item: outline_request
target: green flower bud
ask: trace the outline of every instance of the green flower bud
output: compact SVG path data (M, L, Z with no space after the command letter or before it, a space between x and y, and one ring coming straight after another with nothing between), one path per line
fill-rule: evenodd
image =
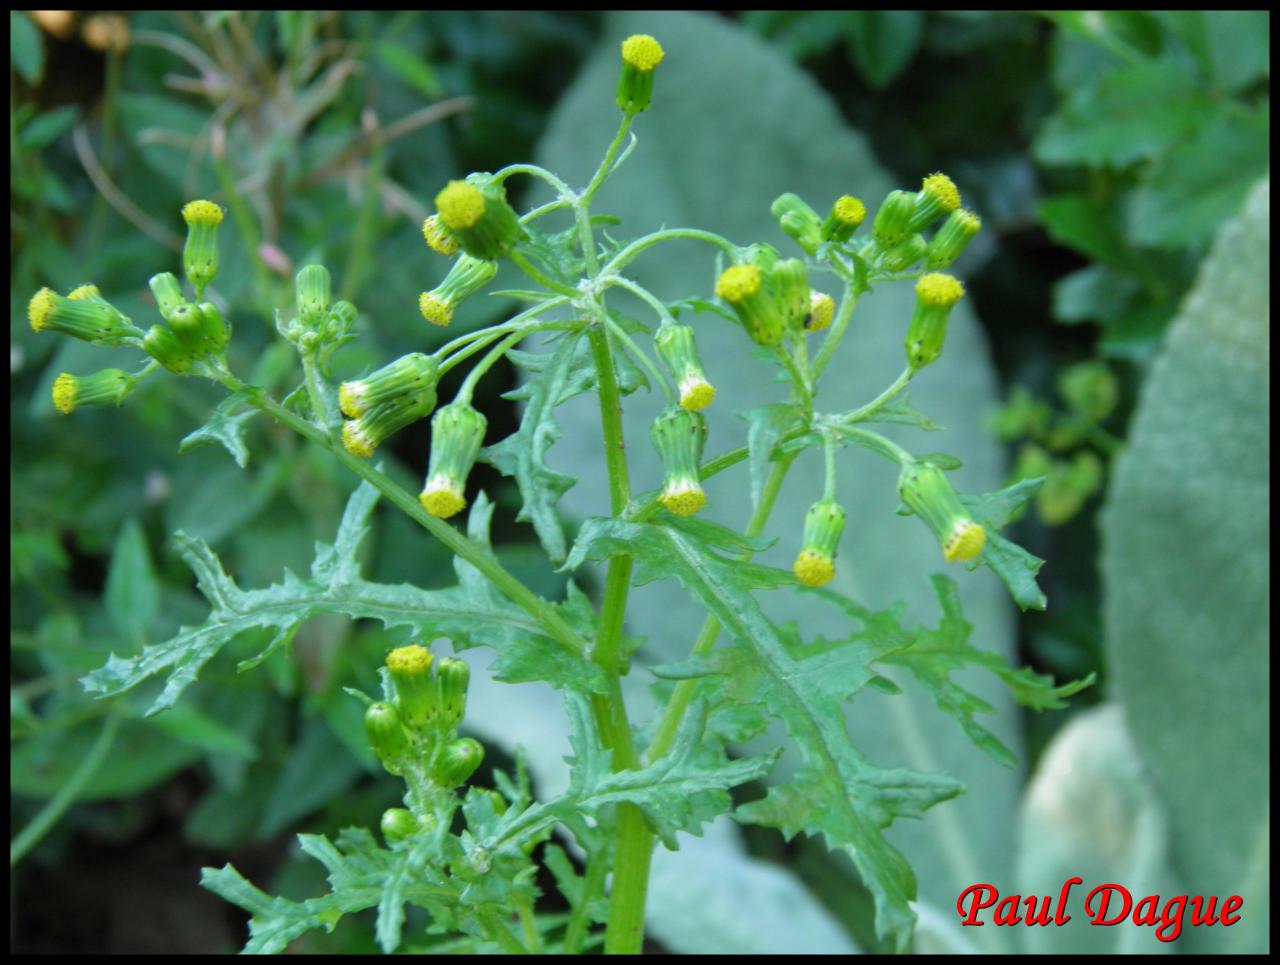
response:
M436 412L432 420L432 437L428 471L424 488L419 497L421 503L428 512L440 518L450 518L467 506L465 491L466 481L482 446L487 424L485 417L466 402L456 401Z
M981 221L977 216L966 210L958 208L950 213L940 229L928 245L925 264L929 271L947 267L957 260L981 229Z
M397 697L396 704L400 717L410 729L417 730L438 718L437 688L431 671L432 653L419 643L393 649L386 657L385 664L395 685Z
M679 408L673 408L660 415L651 426L651 439L662 460L664 468L664 484L659 499L663 506L675 514L685 516L694 514L706 504L706 497L700 482L700 466L707 433L706 422L700 414Z
M1089 361L1072 365L1059 375L1058 386L1060 395L1071 409L1095 423L1103 422L1112 412L1118 400L1118 384L1114 375L1105 362Z
M161 325L153 325L144 338L143 347L146 352L168 370L180 374L188 372L195 361L195 356L180 344L178 339L168 327Z
M916 233L884 251L881 255L879 265L890 272L900 272L909 268L925 256L928 245L922 234Z
M899 481L899 493L906 506L926 523L937 538L947 562L971 560L980 554L986 541L985 529L976 522L963 506L943 471L932 464L912 462L903 466Z
M664 56L664 51L656 39L649 35L637 34L627 38L621 45L622 67L616 93L616 101L620 109L633 113L645 110L651 103L654 73Z
M449 257L457 253L458 249L458 242L452 233L442 222L439 214L432 214L424 220L422 228L424 239L430 248L440 254Z
M829 583L835 574L835 557L846 519L845 510L833 499L823 499L813 504L806 513L804 524L802 547L793 564L793 571L797 579L806 586L819 587Z
M483 761L484 755L483 746L473 738L461 738L452 742L441 751L435 762L432 777L439 786L448 789L459 787L471 777Z
M389 808L383 813L380 823L380 827L384 837L389 844L400 842L408 839L418 834L421 829L418 818L410 811L404 808Z
M793 330L802 329L810 310L810 292L807 269L804 263L798 259L788 259L779 262L767 280L776 286L778 298L783 308L787 326Z
M438 702L441 716L446 726L455 727L461 722L465 714L466 698L469 681L469 667L464 661L452 658L442 658L438 663L436 671Z
M344 423L342 436L344 446L351 454L366 458L370 457L382 441L409 425L429 415L435 407L436 395L433 385L417 393L405 394L371 405L356 418Z
M873 237L882 249L889 248L899 243L912 233L912 218L916 205L916 196L906 191L894 190L888 195L877 211L873 224Z
M218 256L217 229L224 217L222 208L210 201L191 201L182 208L182 216L187 225L187 235L183 252L183 266L187 277L196 290L197 298L202 297L205 287L213 281L218 272Z
M37 332L50 330L98 344L112 345L121 343L128 333L128 319L101 297L96 286L83 284L65 297L46 287L37 292L28 303L28 316L32 329Z
M845 195L836 200L821 227L821 239L842 243L848 241L856 230L866 218L866 208L862 201L856 197Z
M821 292L811 290L809 312L804 325L805 329L810 333L820 331L828 327L834 318L835 304L831 296Z
M206 343L210 346L213 354L220 354L225 351L231 336L231 329L218 308L213 303L205 301L200 303L197 307L201 317L202 329Z
M303 323L310 328L316 328L322 325L331 303L331 276L323 265L313 264L302 267L295 277L295 296L298 314Z
M64 414L71 414L78 406L93 405L120 405L137 382L136 378L119 369L108 368L88 376L78 377L69 373L62 373L55 380L52 387L52 397L55 407Z
M922 231L944 215L949 214L959 208L961 203L960 194L953 181L946 175L938 172L924 178L921 189L915 196L915 205L908 232Z
M497 272L497 262L480 260L464 253L457 260L444 280L433 291L421 293L419 301L420 312L427 321L439 326L450 325L456 307L465 299L476 292L491 280Z
M784 232L795 241L808 255L814 255L823 239L821 232L821 220L815 211L794 193L783 193L772 203L771 212L778 221Z
M154 275L149 281L149 286L156 300L161 316L168 320L175 309L187 303L183 295L180 284L174 275L168 271Z
M914 371L931 363L941 356L949 315L954 306L964 294L964 288L958 280L946 274L931 273L920 278L916 285L917 300L909 325L905 341L905 346L908 363Z
M332 305L326 315L323 327L325 341L332 342L348 334L354 325L358 316L357 308L348 300L339 300Z
M420 399L434 395L439 364L433 357L420 353L410 353L360 379L343 382L339 388L339 406L344 415L356 419L368 412L377 404L395 400L407 395Z
M715 396L715 389L706 378L698 353L693 329L688 325L673 324L660 327L654 339L655 348L678 384L680 406L691 411L700 411L710 405Z
M403 762L409 750L410 741L399 714L393 705L381 701L372 704L367 708L364 717L365 730L371 748L387 770L394 774L401 774L403 766Z
M194 305L184 302L172 308L168 318L169 326L184 351L194 358L202 357L212 352L212 346L206 344L202 314Z
M471 174L464 180L452 181L436 195L435 202L442 223L452 234L464 252L484 261L494 261L504 256L511 246L522 234L517 215L507 202L504 187L487 174Z

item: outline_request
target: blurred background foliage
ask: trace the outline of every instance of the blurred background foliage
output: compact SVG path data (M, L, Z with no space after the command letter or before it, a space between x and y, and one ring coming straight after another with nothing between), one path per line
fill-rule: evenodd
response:
M1073 710L1003 722L1021 734L1026 765L991 813L1017 813L998 825L980 812L992 793L972 779L975 807L943 805L922 824L982 844L968 849L978 876L1007 869L1014 885L1050 891L1067 871L1132 882L1131 887L1243 893L1263 908L1268 882L1269 14L1241 11L1007 13L751 12L739 15L662 14L623 22L597 13L11 13L11 860L14 951L222 951L240 947L243 918L196 886L198 867L231 861L262 886L293 898L318 893L315 865L298 859L291 835L374 824L395 785L381 774L363 743L358 707L342 686L371 687L388 634L346 620L315 619L295 639L291 654L236 675L234 663L265 641L247 640L211 665L175 711L142 720L150 694L90 701L75 680L113 653L131 652L207 612L167 536L177 528L209 540L244 587L278 581L282 569L306 570L315 540L331 538L351 482L328 460L262 419L251 422L248 471L239 470L219 447L177 448L218 397L185 381L152 379L120 410L57 415L48 397L56 373L113 364L83 345L34 335L24 307L32 291L93 281L130 317L148 318L147 277L176 267L182 202L205 196L228 209L222 268L213 295L235 327L232 365L256 382L286 391L295 362L275 334L272 314L291 300L296 267L321 260L334 274L335 288L360 308L361 338L337 357L339 376L410 350L431 349L443 335L421 322L414 302L445 266L422 245L419 225L439 184L538 155L570 168L576 135L588 150L593 116L612 104L608 83L581 87L627 30L702 38L736 51L739 68L814 103L868 183L914 186L924 173L948 171L985 230L958 269L981 327L952 347L991 404L978 471L1047 477L1034 512L1018 523L1021 543L1050 562L1042 574L1051 609L1018 618L1002 610L987 642L1065 678L1098 671L1103 683L1073 700ZM682 850L716 879L747 882L733 898L739 908L788 909L794 944L813 950L876 949L868 905L848 867L812 844L720 830ZM780 101L756 143L724 143L726 128L674 99L718 86L715 61L681 77L637 124L642 149L728 165L793 163L792 150L824 156L820 133L796 147ZM372 578L433 586L452 579L447 556L405 520L383 512L365 563ZM561 582L541 561L512 485L484 468L477 480L498 502L495 535L503 561L542 593L557 594ZM560 755L555 728L505 686L476 725L497 761L519 741ZM1152 950L1145 928L998 937L991 950ZM653 949L694 951L717 932L712 911L690 927L676 901L651 908ZM922 891L920 949L968 948L944 896ZM493 441L516 427L516 373L500 368L481 387ZM1192 950L1264 950L1270 926L1261 910L1233 931L1197 932ZM391 469L410 483L422 472L427 426L415 426L386 446ZM688 210L725 208L717 229L756 224L772 199L711 197ZM368 921L298 942L299 951L359 951L373 948ZM497 321L513 306L502 298L470 300L453 325L464 328ZM593 471L570 437L553 453L557 466L585 478ZM737 935L743 950L768 950L770 928ZM952 735L931 718L923 738L942 749ZM1226 743L1230 767L1195 769ZM616 211L644 211L617 183ZM520 735L499 712L521 708ZM750 139L749 108L732 136Z

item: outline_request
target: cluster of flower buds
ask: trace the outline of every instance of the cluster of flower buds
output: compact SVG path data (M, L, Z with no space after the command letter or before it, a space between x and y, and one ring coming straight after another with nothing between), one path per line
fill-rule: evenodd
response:
M92 343L104 345L120 345L136 331L127 318L102 297L97 287L91 284L84 284L74 289L66 296L59 295L50 288L41 288L31 299L28 305L28 319L33 330L37 332L50 331L62 333Z
M467 506L465 491L467 478L479 454L487 427L487 419L464 399L456 401L438 410L432 420L432 436L428 470L423 491L419 494L419 501L428 512L439 518L450 518Z
M436 326L448 326L452 320L455 309L463 300L478 291L494 277L498 269L497 262L483 260L464 253L455 262L444 280L432 291L421 293L419 300L419 309L425 319Z
M332 282L328 271L323 265L309 264L299 270L295 277L295 291L296 315L289 320L277 319L277 330L304 354L329 353L355 336L352 332L358 313L352 302L344 300L332 302Z
M655 348L677 383L679 394L679 403L683 408L693 411L701 411L711 404L716 394L714 386L708 381L698 354L694 332L690 326L679 324L667 324L660 327L654 339Z
M671 408L654 420L651 429L651 439L661 458L664 469L664 483L659 498L664 507L677 515L687 516L698 512L706 504L706 497L701 485L700 467L707 434L706 420L698 413L684 408Z
M400 777L412 772L428 777L438 788L453 789L465 783L484 760L483 747L473 738L458 738L455 733L465 714L469 669L465 662L450 657L439 660L433 670L432 652L422 645L414 644L392 650L386 657L386 667L395 692L394 700L378 701L367 707L364 720L369 743L387 771ZM412 826L401 817L393 819L397 831L417 832L423 825Z
M842 507L833 499L822 499L812 505L807 512L804 523L802 547L793 564L793 571L797 579L806 586L819 587L829 583L835 575L835 559L839 542L845 525L846 515Z
M794 193L785 193L774 200L771 211L783 230L809 255L815 255L823 242L846 243L866 218L866 209L861 199L848 195L841 196L834 202L825 218L820 217L814 209Z
M344 382L339 387L339 407L348 420L343 426L343 443L348 452L364 457L371 456L381 442L399 430L429 415L435 407L438 366L434 358L418 353L410 353L360 379Z
M504 186L487 173L473 173L464 180L450 181L434 198L439 220L433 227L433 232L453 240L462 251L481 261L494 261L504 256L523 233L516 213L507 201ZM431 238L424 224L424 234L430 244ZM440 240L439 245L447 248L447 241Z
M877 211L872 230L874 246L867 254L878 259L879 267L892 272L904 271L922 262L927 269L934 270L949 266L961 255L980 229L981 223L977 216L960 207L960 194L953 181L946 174L936 173L923 179L919 192L892 191ZM922 233L945 215L945 220L932 239L927 241Z
M898 483L900 497L907 508L924 521L937 538L947 562L968 561L980 554L986 542L986 533L965 508L942 470L933 464L922 462L909 462L903 466Z
M655 70L664 58L664 51L658 41L650 35L638 34L629 37L621 43L621 56L623 64L616 92L616 101L619 108L629 113L643 112L651 103Z
M190 302L183 295L180 283L172 273L164 272L153 276L149 283L165 325L154 325L145 336L143 348L165 368L176 373L187 373L197 362L224 354L230 340L231 330L217 307L210 301Z
M768 347L777 346L788 332L802 331L811 309L811 297L806 266L798 259L781 259L775 248L765 244L756 244L745 250L743 261L726 269L717 281L716 294L731 306L748 333L756 343Z

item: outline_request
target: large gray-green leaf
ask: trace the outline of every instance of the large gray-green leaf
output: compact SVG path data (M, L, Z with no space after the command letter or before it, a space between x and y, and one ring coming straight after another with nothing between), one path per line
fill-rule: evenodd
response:
M1127 452L1119 459L1102 521L1106 634L1114 679L1135 742L1171 816L1176 868L1194 893L1244 896L1243 921L1232 929L1195 929L1185 939L1191 949L1260 951L1268 947L1269 833L1269 179L1252 190L1241 217L1224 227L1153 368L1138 406Z
M1056 736L1041 760L1024 800L1020 819L1017 885L1000 890L1057 901L1065 882L1076 875L1084 881L1070 890L1065 909L1072 919L1061 927L1019 929L1028 951L1081 954L1173 952L1179 946L1157 938L1153 928L1092 926L1084 910L1085 898L1093 887L1110 882L1123 883L1137 901L1149 894L1162 895L1162 903L1186 890L1179 887L1170 867L1167 820L1130 739L1119 704L1106 704L1075 716ZM1090 904L1097 910L1098 897Z
M597 209L624 218L609 234L621 238L662 226L694 226L718 231L739 244L763 239L797 255L768 212L774 197L795 190L818 208L851 191L873 206L893 187L861 136L847 129L835 106L807 76L761 43L723 20L695 13L622 14L609 22L600 50L559 105L539 150L539 161L574 183L585 184L619 120L613 98L619 41L633 32L652 33L668 53L658 71L653 106L634 124L639 143L632 157L600 194ZM969 794L935 808L923 822L899 822L887 834L917 869L922 897L941 908L953 907L957 890L975 880L1008 879L1018 775L998 767L908 682L904 696L856 701L849 713L856 745L875 749L876 764L950 773L969 786ZM927 575L944 568L936 543L917 521L896 516L896 468L879 457L853 448L842 458L839 497L850 513L836 589L876 609L905 598L914 622L931 622L937 614ZM966 491L994 490L1004 474L999 448L981 429L985 411L996 403L995 382L986 347L972 314L963 303L952 317L945 355L911 385L912 404L947 427L927 436L909 427L890 427L894 439L917 451L946 449L965 460L955 484ZM874 397L903 367L902 339L914 296L901 284L866 295L818 399L822 409L848 410ZM739 329L711 315L689 315L718 398L708 411L710 456L745 443L748 425L732 414L786 398ZM685 656L704 612L671 582L633 589L628 631L649 636L640 657L662 662ZM583 515L608 511L597 402L585 397L562 407L557 417L566 434L556 449L558 464L580 478L570 509ZM648 252L628 272L665 298L711 294L715 255L692 241ZM787 567L799 548L803 510L822 493L822 455L812 451L795 463L768 532L780 540L762 559ZM955 566L967 619L975 625L974 645L1010 655L1013 609L996 577L985 570L967 575ZM657 397L637 394L623 404L634 488L656 487L661 469L648 441L648 424L661 408ZM745 465L708 482L709 516L740 528L750 514L750 488ZM1009 697L996 680L976 675L971 689L996 709L989 727L1017 755L1022 745ZM834 636L848 628L829 615L816 623L794 595L768 602L777 620L806 619L806 628ZM998 928L965 929L981 947L1000 947L1008 940ZM643 707L644 687L628 694L629 705ZM627 307L642 318L649 310L638 302Z

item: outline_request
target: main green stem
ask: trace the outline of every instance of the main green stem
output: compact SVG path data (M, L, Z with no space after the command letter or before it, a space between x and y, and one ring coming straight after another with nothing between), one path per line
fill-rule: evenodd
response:
M606 930L605 947L606 954L638 953L642 949L644 910L654 840L637 805L622 802L618 807L614 878ZM612 722L612 746L615 770L631 769L640 763L630 728L620 687L622 630L633 565L631 556L619 554L610 559L595 648L591 658L606 671L610 686L607 702ZM602 319L588 334L596 371L610 491L611 514L621 519L631 499L621 415L621 398L606 329Z

